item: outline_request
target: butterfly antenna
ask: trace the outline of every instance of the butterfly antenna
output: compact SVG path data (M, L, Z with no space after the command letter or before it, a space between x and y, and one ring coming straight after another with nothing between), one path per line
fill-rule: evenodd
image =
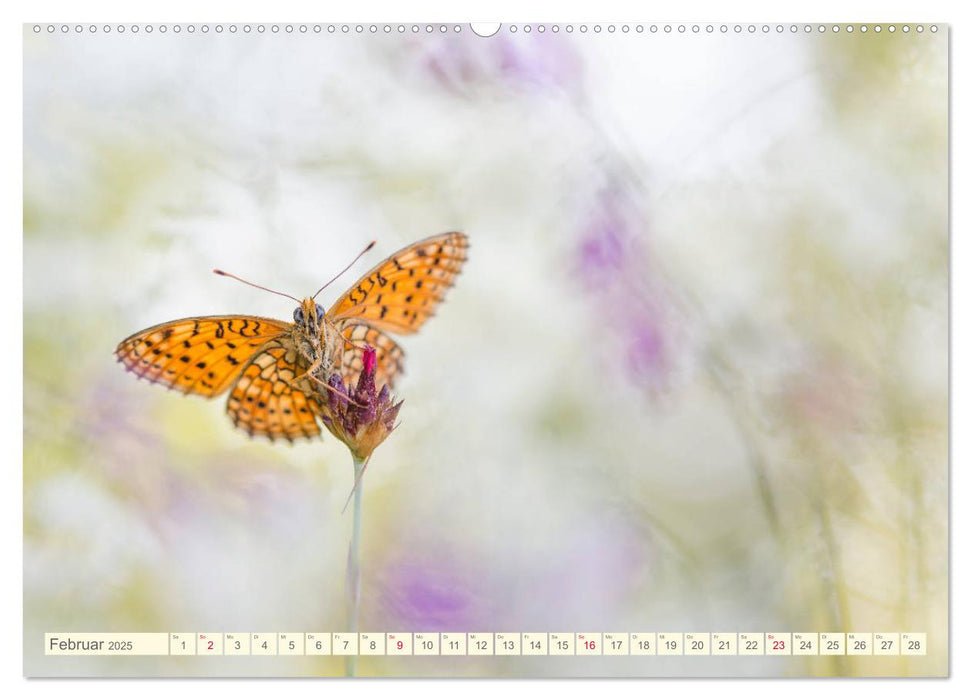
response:
M333 278L321 287L312 297L314 299L328 286L335 281L349 269L365 254L377 243L373 239L346 267Z
M349 338L345 338L345 344L363 352L367 346L365 345L359 345Z
M302 301L288 294L267 288L263 286L252 283L237 276L218 269L213 269L213 273L222 276L231 278L258 289L282 296L286 297L295 301L299 304Z
M356 479L353 487L345 502L344 506L341 512L343 514L350 502L351 498L359 487L364 474L370 461L370 456L369 456Z

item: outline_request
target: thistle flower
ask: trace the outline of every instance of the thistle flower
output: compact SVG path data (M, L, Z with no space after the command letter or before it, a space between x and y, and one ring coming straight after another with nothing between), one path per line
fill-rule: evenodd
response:
M375 375L377 364L376 351L370 346L365 346L363 357L363 369L354 388L349 382L346 386L340 374L335 373L330 376L328 384L332 390L328 392L328 410L323 417L323 422L331 433L348 447L356 460L365 461L371 454L392 432L402 401L394 402L387 385L383 386L379 393L375 384Z

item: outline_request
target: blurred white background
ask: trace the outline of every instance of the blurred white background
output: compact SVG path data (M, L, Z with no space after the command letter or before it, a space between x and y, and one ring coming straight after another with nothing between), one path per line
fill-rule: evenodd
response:
M310 294L375 237L377 250L334 288L334 296L377 259L420 237L457 228L471 238L470 262L436 318L402 344L407 354L400 429L376 453L365 480L363 629L381 631L745 631L927 631L933 651L927 658L604 658L588 665L550 658L362 659L361 673L381 675L671 675L940 674L947 670L947 40L944 34L761 33L607 32L504 31L489 40L455 32L322 33L168 33L24 34L25 649L27 674L340 674L339 659L71 659L42 657L32 640L45 631L338 631L343 621L343 580L349 519L339 514L352 482L349 455L331 438L292 447L249 441L225 417L223 400L188 399L136 381L113 362L114 344L141 327L184 316L239 312L290 319L289 303L209 274L217 266L297 296Z

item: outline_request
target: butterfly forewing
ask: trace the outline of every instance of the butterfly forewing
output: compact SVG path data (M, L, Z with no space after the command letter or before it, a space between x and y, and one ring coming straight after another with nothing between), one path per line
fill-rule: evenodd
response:
M154 326L127 338L118 345L115 352L119 361L138 376L186 393L194 393L209 397L217 395L226 389L240 373L244 365L265 342L287 332L288 324L271 319L251 316L214 316L184 319Z
M327 315L334 319L357 319L365 321L372 327L383 331L404 334L415 333L432 314L464 265L468 245L467 238L463 233L452 232L424 239L397 252L371 270L332 306Z
M235 425L243 429L252 436L259 435L273 439L282 438L290 441L302 437L312 438L321 433L316 417L320 410L308 377L298 380L296 387L291 384L303 371L299 366L296 350L290 338L282 337L266 343L245 366L228 399L227 410Z

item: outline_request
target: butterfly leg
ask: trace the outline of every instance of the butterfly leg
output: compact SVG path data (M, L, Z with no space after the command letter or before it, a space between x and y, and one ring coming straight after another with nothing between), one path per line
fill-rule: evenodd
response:
M318 357L310 366L306 371L290 380L289 383L292 388L297 388L295 384L309 375L313 377L313 373L321 366L321 361Z
M334 387L315 376L311 375L311 379L316 382L325 389L337 395L349 403L360 408L366 408L366 406L356 401L345 392Z

